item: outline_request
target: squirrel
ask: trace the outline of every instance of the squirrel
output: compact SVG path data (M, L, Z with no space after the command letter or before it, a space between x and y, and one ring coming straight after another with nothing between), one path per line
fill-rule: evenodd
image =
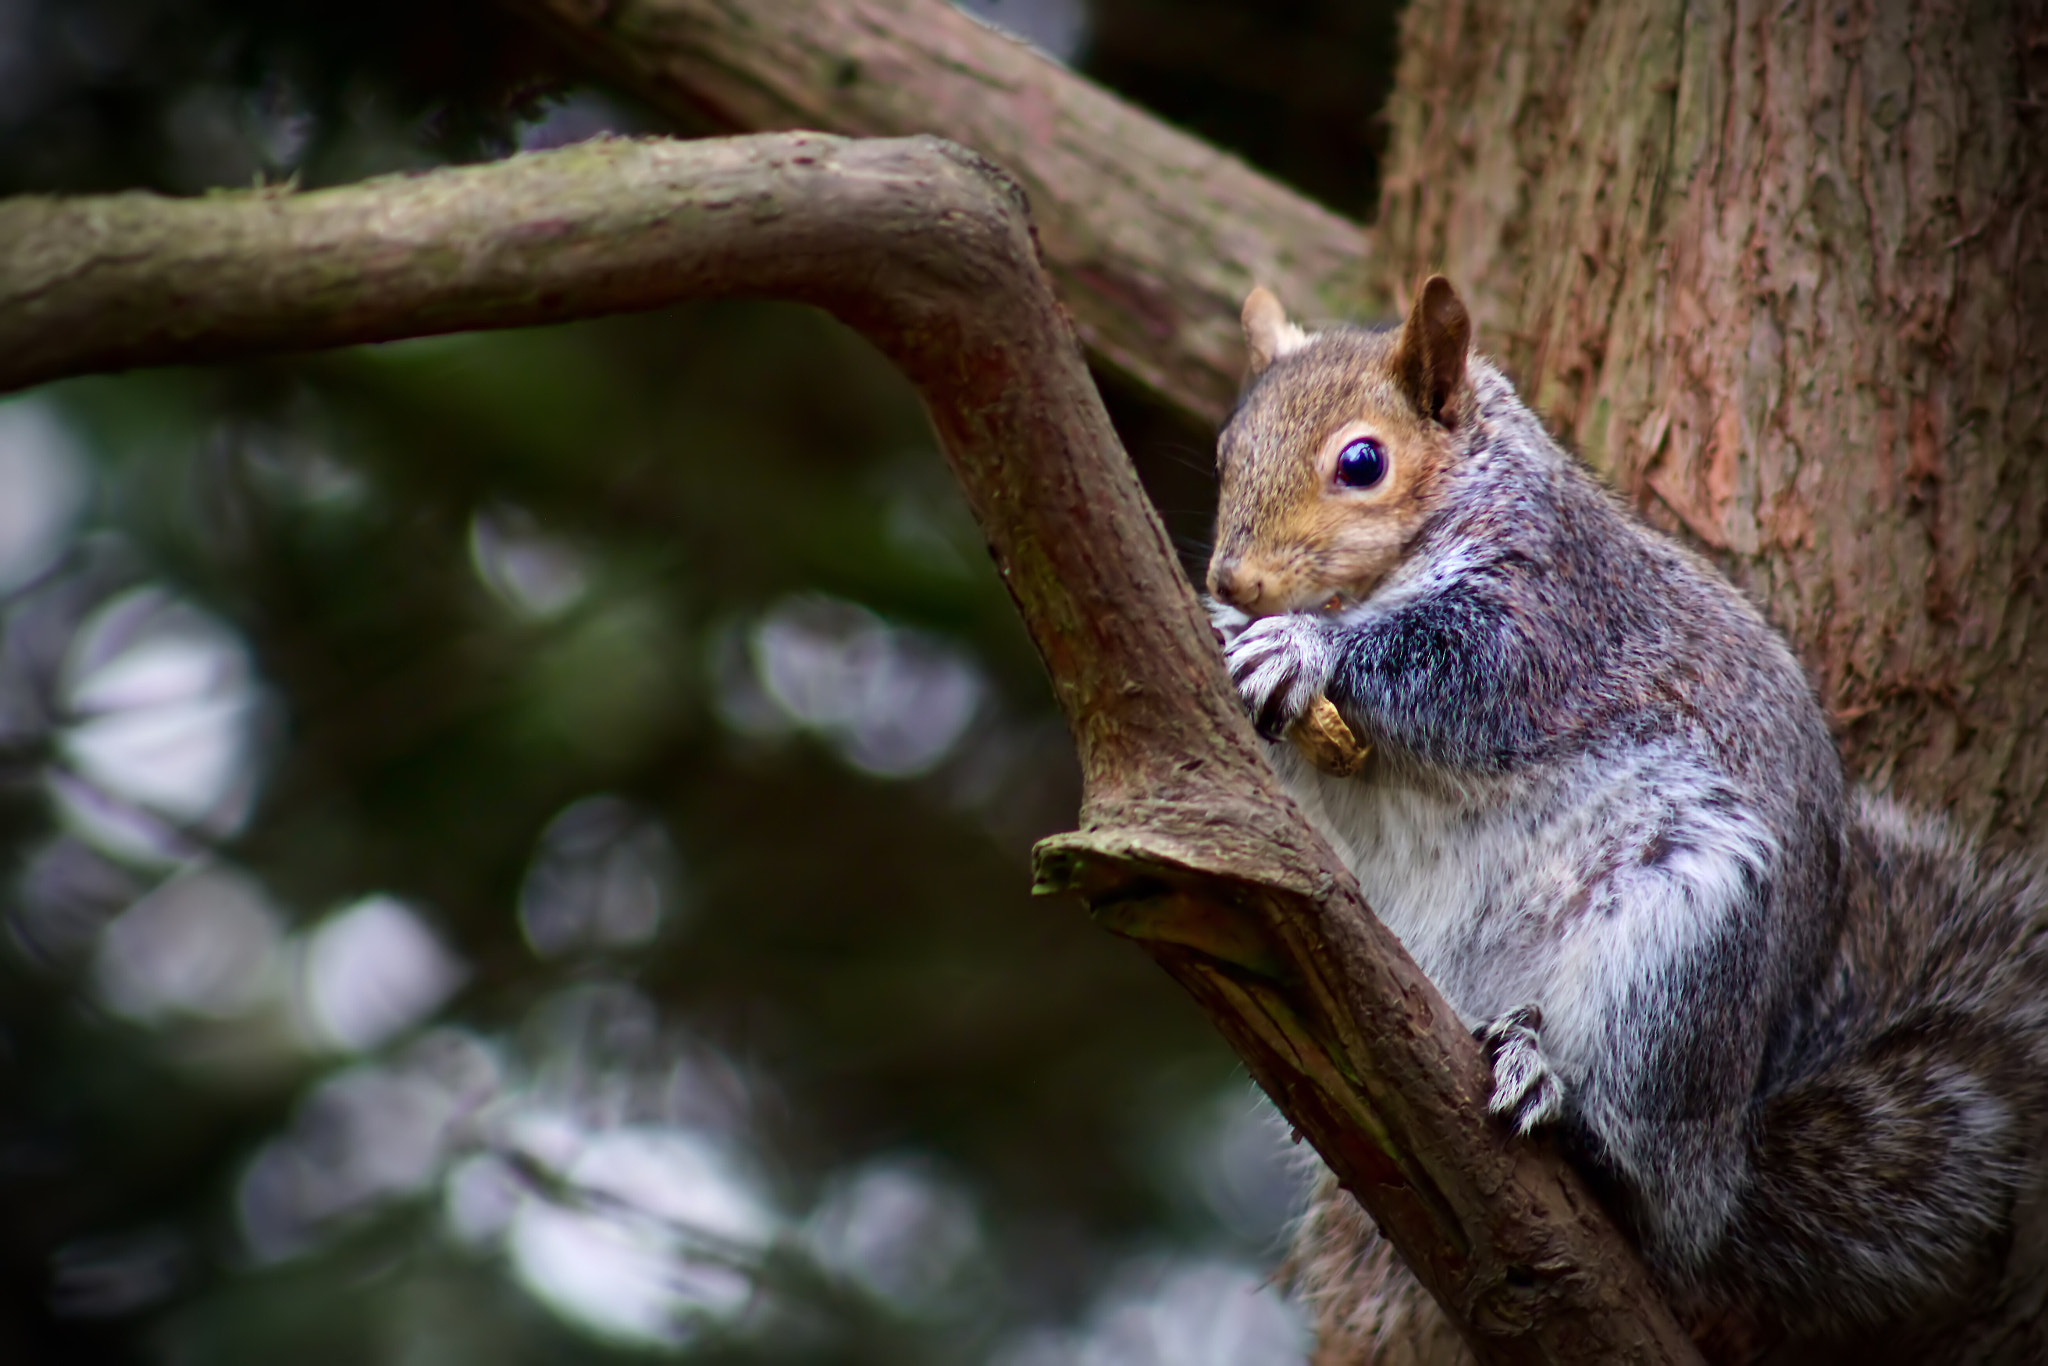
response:
M1469 314L1447 280L1433 276L1397 328L1303 331L1262 287L1244 303L1249 380L1218 441L1219 509L1207 587L1230 673L1287 787L1357 877L1366 899L1485 1046L1492 1068L1491 1112L1517 1132L1548 1131L1612 1207L1684 1321L1734 1359L1771 1344L1839 1342L1955 1308L2001 1259L2015 1201L2037 1170L2048 1081L2048 885L2027 860L1984 858L1946 826L1848 784L1813 686L1783 638L1713 565L1640 519L1550 436L1496 367L1472 350ZM1470 1359L1349 1196L1326 1176L1290 1259L1322 1340L1317 1363ZM1355 777L1321 772L1281 739L1322 698L1371 750Z

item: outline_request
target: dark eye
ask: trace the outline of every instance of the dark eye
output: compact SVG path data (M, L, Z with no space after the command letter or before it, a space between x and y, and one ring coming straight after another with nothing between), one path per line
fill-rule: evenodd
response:
M1364 437L1349 442L1341 452L1336 465L1336 478L1339 483L1352 488L1369 488L1379 483L1387 472L1388 462L1384 447L1376 438Z

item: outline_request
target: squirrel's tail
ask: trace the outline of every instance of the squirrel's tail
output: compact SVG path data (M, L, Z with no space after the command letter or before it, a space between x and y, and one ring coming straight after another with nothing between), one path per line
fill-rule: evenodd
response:
M1296 1229L1292 1249L1280 1273L1310 1319L1315 1345L1307 1366L1476 1366L1476 1358L1428 1292L1415 1279L1363 1209L1319 1160L1312 1162L1317 1178L1309 1209Z
M1841 951L1798 1040L1747 1120L1751 1179L1711 1278L1795 1334L1887 1321L1979 1287L1994 1266L2016 1195L2040 1163L2048 1084L2048 880L2026 860L1984 858L1939 819L1913 816L1880 797L1854 797L1845 851L1846 916Z
M1796 1360L1927 1360L1916 1344L1989 1288L2003 1251L2016 1197L2048 1176L2048 876L2027 860L1985 858L1939 819L1914 816L1880 797L1855 796L1845 848L1846 917L1839 951L1807 1017L1747 1117L1749 1179L1722 1245L1687 1287L1672 1285L1675 1310L1718 1359L1747 1360L1766 1344L1803 1344ZM1469 1350L1356 1205L1326 1172L1290 1257L1290 1280L1314 1319L1319 1345L1313 1366L1470 1366ZM1906 1335L1875 1357L1824 1350L1895 1329Z

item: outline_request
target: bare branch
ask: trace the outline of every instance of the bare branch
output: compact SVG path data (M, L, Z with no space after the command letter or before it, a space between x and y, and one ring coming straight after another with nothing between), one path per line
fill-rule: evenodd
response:
M1244 364L1236 311L1253 285L1263 283L1307 316L1351 317L1388 307L1367 267L1365 230L939 0L504 0L510 9L533 18L596 71L679 117L707 118L727 132L816 129L852 135L936 134L971 147L1010 169L1028 194L1047 266L1092 355L1205 422L1218 422L1235 399Z
M1076 735L1086 782L1081 830L1040 847L1040 888L1080 892L1107 926L1140 942L1202 1003L1274 1099L1357 1195L1489 1362L1673 1362L1695 1359L1634 1256L1574 1174L1547 1148L1510 1139L1482 1115L1488 1069L1457 1017L1360 900L1356 885L1278 786L1226 680L1207 623L1117 442L1044 270L1017 187L974 154L931 139L858 143L816 134L701 143L615 142L297 197L241 192L179 202L142 195L0 204L0 388L96 369L546 321L714 296L782 297L822 306L870 338L918 387Z

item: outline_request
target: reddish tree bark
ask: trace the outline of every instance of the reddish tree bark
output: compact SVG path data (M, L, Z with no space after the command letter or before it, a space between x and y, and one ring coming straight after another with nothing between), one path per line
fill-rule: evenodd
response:
M1481 344L1499 353L1549 421L1658 520L1710 548L1798 644L1837 720L1851 771L2000 839L2038 840L2048 814L2048 413L2048 21L2040 4L1973 6L1945 0L1609 0L1605 3L1416 0L1407 13L1378 243L1386 284L1395 288L1424 267L1447 269L1471 303Z

